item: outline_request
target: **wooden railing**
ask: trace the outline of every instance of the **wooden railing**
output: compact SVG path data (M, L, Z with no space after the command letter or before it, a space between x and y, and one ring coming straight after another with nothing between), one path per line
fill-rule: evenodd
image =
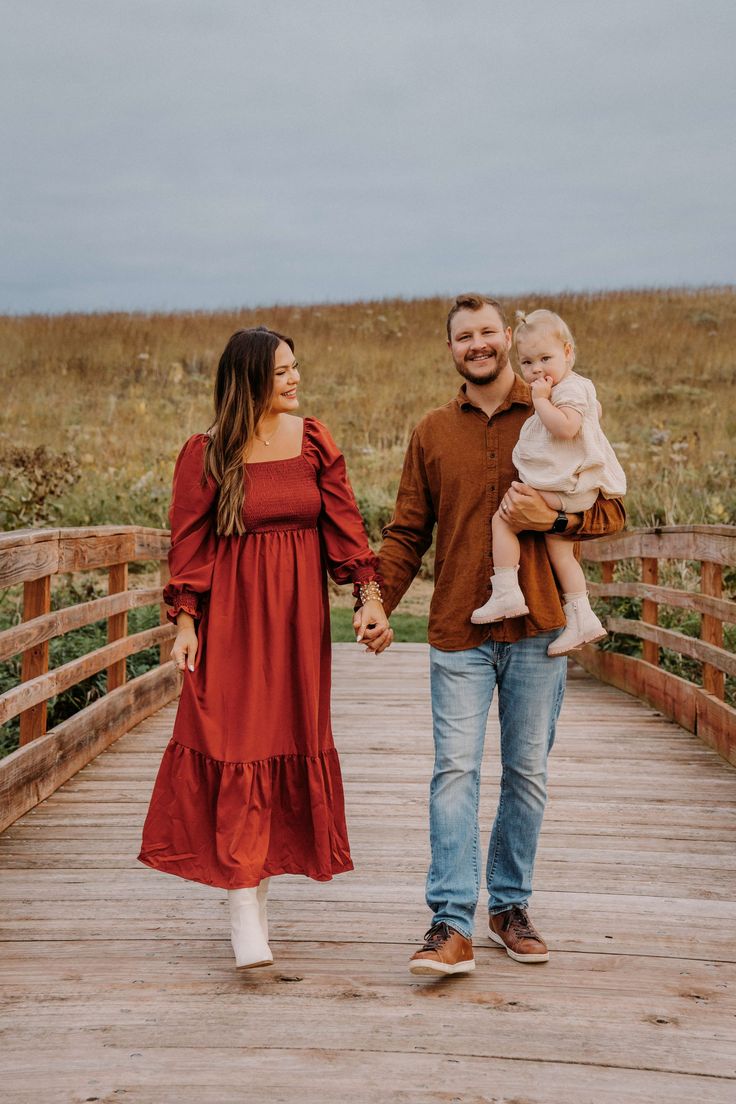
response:
M131 727L178 695L181 678L168 656L175 629L166 623L163 605L158 626L128 636L127 611L160 602L162 586L167 579L168 531L131 526L19 531L0 534L0 588L24 585L23 622L0 633L0 661L22 654L21 684L0 696L0 724L20 714L20 748L0 761L0 831L52 792ZM736 564L736 527L692 526L633 531L582 544L584 560L602 564L602 581L588 584L593 597L601 598L629 597L643 600L641 620L609 616L607 628L643 640L642 658L589 646L574 655L596 677L641 698L702 738L736 766L736 710L724 701L724 676L736 676L736 655L723 647L723 622L736 623L736 602L722 597L722 568ZM51 580L54 575L97 571L107 569L109 595L63 609L51 611ZM105 669L107 673L107 694L46 732L46 704L49 698ZM49 671L49 641L57 636L107 618L108 644ZM699 561L701 582L699 593L658 584L661 560ZM703 687L664 670L658 663L662 646L702 663ZM659 605L694 611L701 616L699 639L658 625ZM125 658L158 644L160 665L127 683ZM160 564L159 585L128 589L128 564L153 560ZM615 580L615 563L633 558L641 561L640 581Z
M20 747L0 762L0 831L48 795L127 730L177 695L180 677L169 657L174 627L166 622L164 608L160 605L160 625L128 636L128 610L161 603L161 589L168 578L169 531L130 526L75 529L24 530L0 534L0 589L23 584L23 622L0 633L0 661L22 654L20 684L0 696L0 724L20 715ZM107 570L109 595L66 608L51 611L51 580L58 574ZM47 732L47 700L105 669L108 693ZM57 636L107 618L108 644L49 671L49 641ZM153 560L159 563L158 585L128 590L128 564ZM160 666L126 682L126 658L158 644Z
M736 565L736 526L677 526L627 532L581 544L584 561L601 563L602 582L589 582L591 596L606 599L631 597L642 601L641 620L609 615L606 624L607 630L643 640L641 658L589 646L574 654L577 661L596 677L641 698L711 745L727 760L736 766L736 710L725 702L725 676L736 676L736 655L724 647L723 623L736 623L736 602L723 597L723 568ZM659 584L660 564L664 559L700 564L700 589L696 592ZM702 687L660 667L660 648L666 648L702 664ZM663 605L700 614L700 634L698 638L659 625L659 607ZM640 560L640 581L615 580L617 560Z

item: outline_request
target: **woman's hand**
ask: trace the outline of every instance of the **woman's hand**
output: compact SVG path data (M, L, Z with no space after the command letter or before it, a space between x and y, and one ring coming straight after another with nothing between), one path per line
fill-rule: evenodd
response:
M175 662L179 670L184 671L187 666L190 671L194 671L196 657L198 649L198 640L196 632L194 619L182 610L178 615L176 620L178 632L172 648L171 657Z
M388 648L393 640L393 631L389 625L388 618L380 601L372 599L364 603L354 614L353 625L358 643L365 642L366 650L378 654Z

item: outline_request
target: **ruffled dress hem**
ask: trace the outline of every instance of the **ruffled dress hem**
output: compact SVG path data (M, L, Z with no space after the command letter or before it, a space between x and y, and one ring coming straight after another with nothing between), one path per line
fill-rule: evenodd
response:
M328 881L337 874L353 870L345 825L342 780L336 748L328 746L316 755L284 754L246 762L219 761L172 738L164 753L144 829L139 861L154 869L221 889L252 888L264 878L286 874L303 875L317 881Z
M138 861L159 872L185 878L188 881L194 881L204 885L225 890L232 890L244 888L256 888L263 879L287 874L305 876L315 881L322 882L327 882L339 874L350 872L354 870L354 865L350 859L341 866L333 866L332 873L321 873L308 871L296 866L278 869L265 868L256 879L247 882L239 881L228 883L218 880L216 881L183 873L178 864L174 863L169 864L141 852L137 857Z

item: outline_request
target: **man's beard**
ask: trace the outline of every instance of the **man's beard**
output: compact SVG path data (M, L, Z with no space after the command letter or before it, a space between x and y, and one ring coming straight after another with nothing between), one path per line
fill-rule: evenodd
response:
M472 372L470 366L464 359L460 362L455 361L455 365L458 372L468 381L480 386L486 385L495 381L508 364L508 353L504 350L496 350L495 361L492 367L482 376Z

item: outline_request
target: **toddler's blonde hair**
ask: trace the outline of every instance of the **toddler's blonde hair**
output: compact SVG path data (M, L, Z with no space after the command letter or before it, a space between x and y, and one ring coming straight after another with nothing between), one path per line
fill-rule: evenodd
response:
M517 344L519 336L536 332L545 331L550 332L564 344L569 343L572 350L572 362L574 366L576 350L574 338L568 326L558 314L546 309L537 309L528 314L518 309L515 313L516 325L513 335L513 347L518 356Z

